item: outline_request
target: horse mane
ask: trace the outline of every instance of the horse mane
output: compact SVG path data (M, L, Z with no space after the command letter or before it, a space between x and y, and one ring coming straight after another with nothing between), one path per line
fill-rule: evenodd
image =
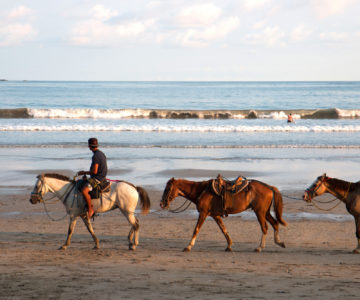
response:
M59 174L53 173L47 173L42 175L45 177L57 179L64 181L71 181L71 179L67 176Z
M343 190L347 190L350 192L354 191L360 182L355 182L355 183L339 179L335 178L328 178L327 181L331 184Z

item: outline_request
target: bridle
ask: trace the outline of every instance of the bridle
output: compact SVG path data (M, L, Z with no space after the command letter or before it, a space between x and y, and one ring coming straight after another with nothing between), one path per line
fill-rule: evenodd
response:
M314 183L311 187L306 189L305 192L308 196L309 201L310 201L316 196L317 196L316 192L320 187L328 178L329 177L324 176L323 177L319 179L317 183L314 186Z
M172 195L173 186L173 182L171 182L170 187L167 193L166 192L166 196L162 198L162 200L161 204L163 204L162 207L164 209L169 208L169 205L172 200L171 201L169 200L171 193Z
M36 201L41 203L45 203L45 201L48 201L53 199L57 197L57 198L62 199L64 196L64 200L61 201L64 202L65 202L75 185L70 185L69 187L62 196L57 194L56 192L50 190L50 192L54 193L54 196L48 199L43 199L43 195L45 194L43 191L45 184L44 175L39 175L38 180L40 183L40 187L37 187L37 191L35 192L31 192L31 201L35 200Z
M162 209L166 209L170 211L172 213L179 213L183 212L188 209L192 202L187 199L185 199L185 201L181 206L174 209L170 209L170 202L176 197L173 197L170 201L170 195L172 195L173 188L173 182L171 182L171 184L168 191L167 190L166 196L164 196L161 202L161 205ZM183 195L183 193L178 189L180 191L181 195L182 197ZM185 207L185 205L188 201L188 203ZM163 204L165 205L162 205Z
M36 187L37 185L37 191L35 192L31 192L31 201L36 200L36 201L41 203L44 202L43 195L43 189L45 186L44 180L44 176L42 174L41 178L39 175L38 180L39 183L40 181L40 186L39 188L37 183Z

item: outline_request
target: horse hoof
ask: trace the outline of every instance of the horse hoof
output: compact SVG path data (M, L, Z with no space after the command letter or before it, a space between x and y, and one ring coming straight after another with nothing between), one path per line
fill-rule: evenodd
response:
M136 246L134 245L129 245L129 250L135 251L136 250Z
M183 252L190 252L190 248L187 247L183 249Z
M224 250L227 252L232 252L232 248L228 247Z
M66 246L62 246L58 248L58 250L62 250L62 251L66 250Z
M260 253L262 250L262 249L263 248L259 247L255 249L254 248L254 252Z
M286 248L285 244L286 243L282 242L277 245L281 246L279 247Z

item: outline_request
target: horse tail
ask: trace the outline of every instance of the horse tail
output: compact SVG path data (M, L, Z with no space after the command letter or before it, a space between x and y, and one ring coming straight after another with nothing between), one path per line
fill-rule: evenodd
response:
M137 186L136 185L136 189L139 195L141 201L142 209L142 214L146 215L147 214L149 213L150 205L150 199L148 195L148 194L144 188Z
M282 225L287 226L287 222L282 218L283 206L283 200L282 196L280 192L276 187L272 186L273 196L274 209L276 217L276 218Z

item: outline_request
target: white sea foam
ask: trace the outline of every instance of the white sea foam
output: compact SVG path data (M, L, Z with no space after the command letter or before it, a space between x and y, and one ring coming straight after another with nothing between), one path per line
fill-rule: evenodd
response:
M29 113L32 117L37 118L62 118L81 119L85 118L104 119L119 119L135 117L135 118L144 117L149 117L150 112L149 110L135 109L110 109L106 110L92 109L29 109Z
M340 117L347 118L359 118L360 116L360 110L344 110L338 109L339 115Z
M141 118L154 118L177 119L193 118L206 119L243 119L249 117L249 113L253 113L252 117L256 117L260 119L271 119L278 120L287 119L288 112L281 110L268 111L262 110L257 111L243 110L175 110L129 109L60 109L51 108L47 109L28 109L27 111L30 117L37 118L46 118L53 119L60 118L83 119L87 118L94 119L118 119ZM342 118L360 118L360 110L322 109L324 110L294 110L292 113L294 119L309 118L318 118L322 119L327 118L331 119ZM14 111L13 114L19 114L19 111ZM5 114L10 114L7 110Z
M280 120L286 119L288 118L288 114L287 114L283 111L278 111L280 112L275 111L267 114L261 114L257 117L263 119L273 119L277 120L282 119ZM295 119L301 119L301 116L298 114L292 114L294 120Z
M123 131L144 132L214 132L225 133L229 132L248 133L255 132L313 132L317 133L342 132L360 132L360 125L303 125L299 126L287 125L273 125L265 126L257 125L253 126L239 125L222 125L216 124L212 125L190 124L183 123L174 125L169 123L163 124L154 123L138 124L120 124L98 123L94 124L90 123L84 124L60 124L48 125L39 123L33 124L6 124L0 125L0 131L51 131L55 132L68 131L110 131L119 132Z

